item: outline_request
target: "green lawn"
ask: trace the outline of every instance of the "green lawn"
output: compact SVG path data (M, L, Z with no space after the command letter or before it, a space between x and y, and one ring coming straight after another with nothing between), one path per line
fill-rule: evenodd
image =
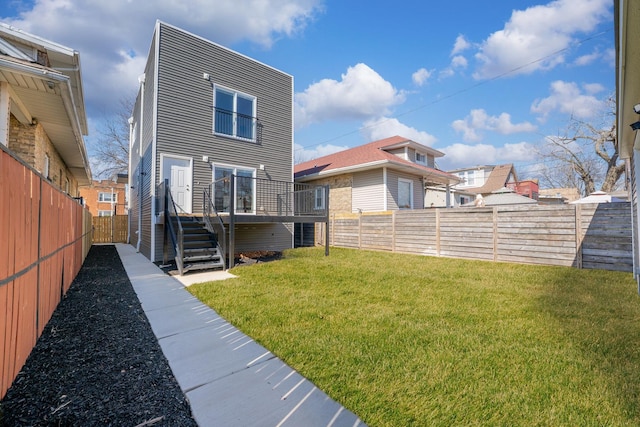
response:
M240 278L191 286L191 292L372 426L450 425L640 426L640 299L631 273L473 261L332 248L328 258L321 247L287 251L283 260L232 269Z

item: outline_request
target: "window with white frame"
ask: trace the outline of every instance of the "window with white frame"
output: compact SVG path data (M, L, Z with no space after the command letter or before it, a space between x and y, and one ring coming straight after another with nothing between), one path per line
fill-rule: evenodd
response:
M113 202L113 203L117 202L117 195L116 193L106 192L99 192L98 198L98 202Z
M99 210L98 212L98 216L101 217L105 217L112 216L113 214L111 210Z
M425 164L426 164L426 157L424 154L416 152L416 163Z
M314 193L314 209L317 210L324 210L325 208L325 187L316 187Z
M216 211L220 212L229 213L231 198L235 192L235 213L255 213L255 195L256 191L255 180L255 169L224 165L213 165L213 178L214 182L213 189L213 200ZM231 175L235 175L235 191L232 191L231 184Z
M228 89L219 86L215 86L214 93L214 133L218 134L242 139L252 141L256 141L256 97Z
M50 168L50 157L46 154L45 153L44 160L43 174L45 178L49 178Z
M401 209L413 209L413 182L410 180L399 178L398 181L398 207Z

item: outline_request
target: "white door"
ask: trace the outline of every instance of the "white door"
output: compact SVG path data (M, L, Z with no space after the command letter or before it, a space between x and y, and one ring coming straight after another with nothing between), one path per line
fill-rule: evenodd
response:
M163 179L168 179L171 193L179 213L192 213L192 164L191 159L184 158L170 157L165 155L163 158Z

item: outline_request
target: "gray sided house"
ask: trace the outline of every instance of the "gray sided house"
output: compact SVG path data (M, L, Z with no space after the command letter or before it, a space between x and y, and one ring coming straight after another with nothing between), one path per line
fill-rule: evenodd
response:
M130 181L130 216L131 242L142 253L154 262L163 260L164 244L170 221L164 216L164 181L168 182L174 203L176 216L200 219L215 216L213 222L226 224L217 234L218 239L225 235L235 237L230 251L281 250L293 247L293 229L290 212L286 210L292 203L290 195L293 176L293 77L285 73L202 38L162 22L157 21L144 73L139 78L139 91L131 120ZM279 195L280 199L274 203L266 198Z
M443 156L441 152L401 136L393 136L295 165L295 182L329 185L331 193L329 199L329 211L336 214L349 213L390 211L402 209L423 209L425 205L425 192L427 188L438 187L448 194L450 186L457 184L461 181L455 176L439 170L435 166L435 158Z

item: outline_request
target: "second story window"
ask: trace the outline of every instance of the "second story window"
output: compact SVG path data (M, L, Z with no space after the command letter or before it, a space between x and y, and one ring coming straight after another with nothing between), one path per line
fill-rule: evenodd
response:
M101 202L116 202L117 200L117 195L116 193L106 192L100 192L98 196L98 201Z
M256 98L252 96L224 88L216 86L214 92L214 133L251 141L256 141Z
M416 152L416 163L425 164L426 164L426 157L424 154Z

